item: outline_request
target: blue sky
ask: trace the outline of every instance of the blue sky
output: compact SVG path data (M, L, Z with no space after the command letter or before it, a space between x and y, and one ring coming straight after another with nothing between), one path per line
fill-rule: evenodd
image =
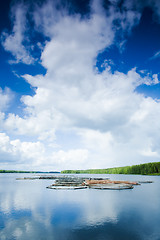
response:
M29 1L9 0L1 3L0 26L0 110L0 169L17 169L50 171L54 170L71 169L104 168L131 165L149 162L159 161L160 153L160 121L160 85L159 81L160 73L160 5L158 0L135 1L123 0L113 0L107 1L101 0L83 1L65 0Z

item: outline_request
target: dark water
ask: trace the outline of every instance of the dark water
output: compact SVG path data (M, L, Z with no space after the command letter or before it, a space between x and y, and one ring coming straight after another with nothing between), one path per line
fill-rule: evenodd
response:
M160 176L144 176L108 175L111 179L138 180L154 180L153 184L143 184L140 186L135 186L134 189L126 190L97 190L93 189L71 190L58 190L46 189L46 187L52 183L52 180L15 180L16 177L29 176L25 174L0 174L0 240L63 240L140 240L160 240Z

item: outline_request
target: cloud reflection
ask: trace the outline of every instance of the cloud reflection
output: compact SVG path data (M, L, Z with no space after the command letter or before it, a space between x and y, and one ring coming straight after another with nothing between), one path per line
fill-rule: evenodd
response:
M40 180L28 181L17 181L3 182L6 187L0 189L0 195L3 196L2 201L0 201L0 211L2 214L1 218L4 223L0 232L1 239L15 239L19 240L30 239L36 239L40 237L40 239L46 239L44 234L47 234L47 239L53 239L53 236L62 231L69 231L73 229L82 228L88 226L100 225L107 221L111 222L115 222L117 218L116 214L114 194L107 193L106 191L99 191L86 189L75 191L66 191L68 190L57 191L46 189L47 185L51 184L51 181Z
M118 176L119 178L146 179L151 179L156 182L152 184L145 184L136 187L132 190L116 191L109 190L103 191L93 189L71 190L57 190L47 189L45 188L53 182L50 180L42 180L26 181L22 180L16 181L14 175L7 174L0 177L1 182L0 187L0 240L8 240L12 239L19 240L37 239L48 240L86 240L90 239L95 240L109 239L138 240L151 240L149 239L157 240L160 233L159 227L160 217L159 199L160 195L159 188L160 181L159 178L147 176Z

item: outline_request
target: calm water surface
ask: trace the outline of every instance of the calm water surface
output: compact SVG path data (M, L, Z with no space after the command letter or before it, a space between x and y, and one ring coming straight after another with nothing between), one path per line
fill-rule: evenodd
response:
M93 189L71 190L60 190L46 189L46 186L52 184L53 180L16 180L16 177L34 176L30 174L0 174L0 240L89 240L160 240L160 176L154 176L110 175L102 175L108 176L112 179L135 180L151 180L155 182L151 184L143 184L140 186L135 186L134 189L126 190L97 190Z

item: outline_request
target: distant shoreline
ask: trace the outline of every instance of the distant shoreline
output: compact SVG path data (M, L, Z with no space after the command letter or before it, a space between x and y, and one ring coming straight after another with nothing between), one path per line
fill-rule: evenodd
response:
M0 170L0 173L28 173L51 174L91 174L125 174L150 175L155 175L159 176L160 174L160 162L151 162L153 163L148 163L130 166L120 167L111 168L103 169L96 169L78 170L64 170L60 172L56 171L50 171L46 172L40 171L30 171L12 170Z
M160 175L160 162L155 162L151 163L148 163L137 165L121 167L110 168L104 169L97 169L79 170L67 170L61 171L61 173L66 174L129 174L146 175Z
M40 171L28 171L14 170L0 170L0 173L50 173L48 174L55 173L53 174L58 173L59 173L61 172L55 171L44 172Z

